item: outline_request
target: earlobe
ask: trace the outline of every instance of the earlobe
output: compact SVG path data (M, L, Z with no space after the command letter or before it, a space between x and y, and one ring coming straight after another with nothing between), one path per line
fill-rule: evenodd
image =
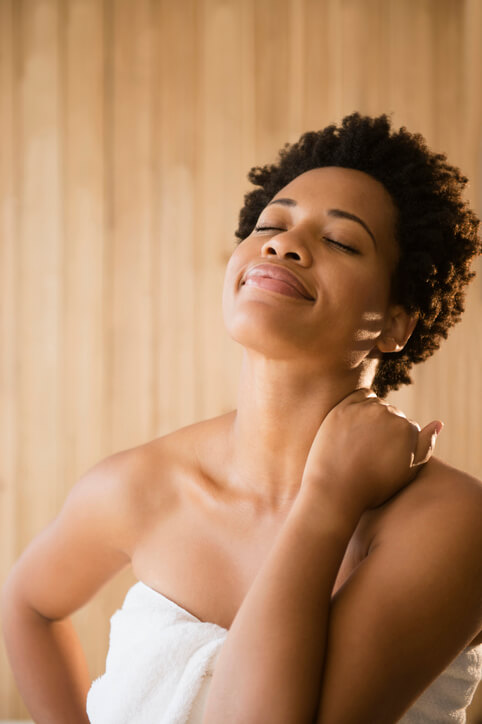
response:
M380 338L377 345L380 350L384 353L397 352L399 351L404 347L398 343L394 337L385 336L382 338Z
M410 314L400 305L391 308L386 324L377 342L378 349L383 353L398 352L403 349L414 330L418 320L418 313Z

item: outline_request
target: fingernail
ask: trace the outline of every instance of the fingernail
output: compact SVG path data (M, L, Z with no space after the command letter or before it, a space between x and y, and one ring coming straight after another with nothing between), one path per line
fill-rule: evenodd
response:
M444 426L444 423L440 421L439 421L436 426L434 432L435 437L437 437L440 433Z

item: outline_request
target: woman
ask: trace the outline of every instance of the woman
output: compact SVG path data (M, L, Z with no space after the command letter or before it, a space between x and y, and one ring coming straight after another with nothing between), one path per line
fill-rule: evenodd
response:
M320 724L465 721L464 710L481 675L482 489L478 481L431 456L442 423L435 419L422 429L382 401L389 390L410 382L409 367L431 355L461 314L470 261L481 249L475 216L460 199L466 179L440 155L431 154L420 136L392 131L386 115L374 119L352 114L340 126L302 136L299 142L282 150L277 164L252 170L249 177L259 188L246 195L237 235L240 241L227 266L223 296L224 319L229 333L244 349L237 409L102 460L75 485L58 517L27 549L12 570L3 594L6 643L20 690L36 722L88 722L84 704L90 683L84 656L67 616L90 599L105 581L130 562L139 581L129 592L122 610L113 617L106 675L92 685L88 708L91 722L316 723Z

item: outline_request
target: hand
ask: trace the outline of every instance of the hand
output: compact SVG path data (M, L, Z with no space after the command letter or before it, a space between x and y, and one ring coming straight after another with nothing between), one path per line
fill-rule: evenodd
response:
M421 429L418 424L410 420L398 409L382 401L370 389L357 389L341 400L325 417L316 434L306 461L302 482L302 489L320 489L360 515L364 510L379 506L414 479L419 471L432 455L437 435L444 425L436 419Z

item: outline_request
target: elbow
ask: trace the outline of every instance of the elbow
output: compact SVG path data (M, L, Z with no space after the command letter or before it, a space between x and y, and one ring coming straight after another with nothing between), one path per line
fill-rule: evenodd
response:
M52 623L53 619L46 617L29 602L23 590L22 581L16 573L15 566L11 571L3 585L0 592L0 611L4 632L10 624L15 624L18 622L27 622L32 621L46 623Z

